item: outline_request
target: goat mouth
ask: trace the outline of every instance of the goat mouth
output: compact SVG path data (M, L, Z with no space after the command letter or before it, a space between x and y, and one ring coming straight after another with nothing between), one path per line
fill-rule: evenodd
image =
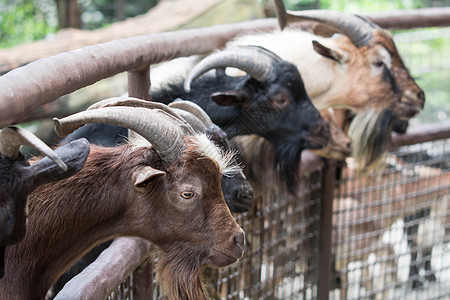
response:
M305 137L306 143L306 149L321 149L327 146L329 139L325 137L315 136L311 136L306 138Z
M407 120L419 114L422 110L421 108L416 105L410 104L412 103L407 103L401 102L397 107L393 109L394 114L400 119L403 120Z
M236 249L233 253L226 251L219 250L213 247L210 256L210 263L215 267L223 267L231 264L235 262L241 258L243 254L243 250L241 249Z

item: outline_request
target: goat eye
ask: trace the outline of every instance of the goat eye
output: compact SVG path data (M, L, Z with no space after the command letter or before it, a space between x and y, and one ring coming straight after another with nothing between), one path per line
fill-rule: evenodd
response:
M384 64L384 62L380 60L381 61L377 61L373 62L373 65L377 67L382 67Z
M193 197L194 196L194 192L189 192L185 191L187 192L182 192L181 195L184 199L189 199Z
M288 100L286 98L283 97L275 99L275 103L274 103L276 107L280 109L285 107L288 103Z

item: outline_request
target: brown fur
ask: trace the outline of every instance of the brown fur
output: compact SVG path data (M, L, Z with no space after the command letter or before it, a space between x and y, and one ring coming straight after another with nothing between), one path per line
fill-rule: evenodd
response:
M313 153L319 156L330 159L343 160L351 154L351 144L350 139L344 131L343 131L338 119L333 109L327 109L320 112L324 120L328 122L330 130L330 140L324 148L316 150L308 150Z
M119 236L137 236L148 240L160 247L169 260L166 264L171 265L170 257L178 256L180 261L187 260L193 269L200 268L202 264L221 266L234 262L242 252L242 248L236 249L235 240L237 236L243 236L243 232L234 220L227 207L220 188L220 173L216 162L197 153L194 147L189 147L177 161L169 164L161 162L154 149L127 145L114 148L103 148L92 146L91 152L83 169L77 174L67 179L40 187L30 195L29 206L29 229L22 243L6 249L6 275L0 282L0 299L43 299L47 291L60 275L82 256L97 244ZM199 282L194 280L187 291L185 286L173 286L184 282L190 282L194 273L177 273L178 278L166 277L162 272L163 284L169 290L179 290L181 294L186 293L186 299L193 299L189 295L199 295L205 292ZM136 173L145 165L164 171L167 175L149 181L144 187L134 188ZM180 195L185 189L195 191L195 196L190 199L184 199ZM216 253L213 247L223 253ZM223 252L232 253L228 257ZM178 253L180 247L183 251Z

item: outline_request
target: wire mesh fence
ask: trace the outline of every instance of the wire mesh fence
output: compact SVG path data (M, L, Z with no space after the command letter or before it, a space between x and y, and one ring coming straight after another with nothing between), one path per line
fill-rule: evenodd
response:
M257 198L255 209L252 213L236 217L238 222L246 232L247 238L247 244L244 256L239 263L227 268L212 271L209 277L210 289L210 296L216 299L313 299L317 294L317 279L318 271L317 264L313 263L318 259L318 246L317 242L321 196L322 170L316 170L303 179L302 195L295 197L284 195L278 191L272 192Z
M450 139L402 147L389 154L384 172L369 176L354 174L350 163L341 169L340 178L336 186L333 204L332 258L330 299L448 299L450 292ZM298 197L289 197L277 191L257 198L254 211L235 216L238 222L247 233L247 242L244 257L237 263L226 268L205 270L204 277L209 295L212 299L317 299L318 287L319 234L322 179L323 171L319 169L304 177L302 181L302 194ZM123 290L130 290L133 280L128 279L116 294ZM153 299L166 299L156 287L153 292ZM133 295L125 295L115 299L133 299Z
M449 296L450 288L448 281L450 274L450 265L448 261L450 257L449 228L450 206L450 140L440 140L401 148L389 155L387 168L380 174L364 178L353 174L350 168L345 168L334 201L333 244L333 272L332 283L334 287L331 299L444 299Z

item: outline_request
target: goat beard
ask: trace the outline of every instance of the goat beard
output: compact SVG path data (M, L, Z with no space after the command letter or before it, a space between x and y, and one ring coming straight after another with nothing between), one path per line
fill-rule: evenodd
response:
M391 139L391 134L393 126L397 118L395 113L391 110L385 109L380 112L378 112L373 109L368 109L358 113L352 121L349 128L349 136L352 142L352 155L354 158L357 165L357 171L360 173L368 173L381 170L385 165L385 159L388 152Z
M291 143L277 143L277 146L275 148L274 163L274 167L277 171L278 179L285 184L286 187L289 192L290 193L295 195L297 191L297 185L299 181L300 175L300 169L301 153L304 148L302 145L290 142Z
M209 299L202 280L202 266L204 265L205 255L200 255L194 251L185 251L174 249L172 249L173 251L163 253L156 265L156 271L162 291L169 299L192 300L204 300Z

